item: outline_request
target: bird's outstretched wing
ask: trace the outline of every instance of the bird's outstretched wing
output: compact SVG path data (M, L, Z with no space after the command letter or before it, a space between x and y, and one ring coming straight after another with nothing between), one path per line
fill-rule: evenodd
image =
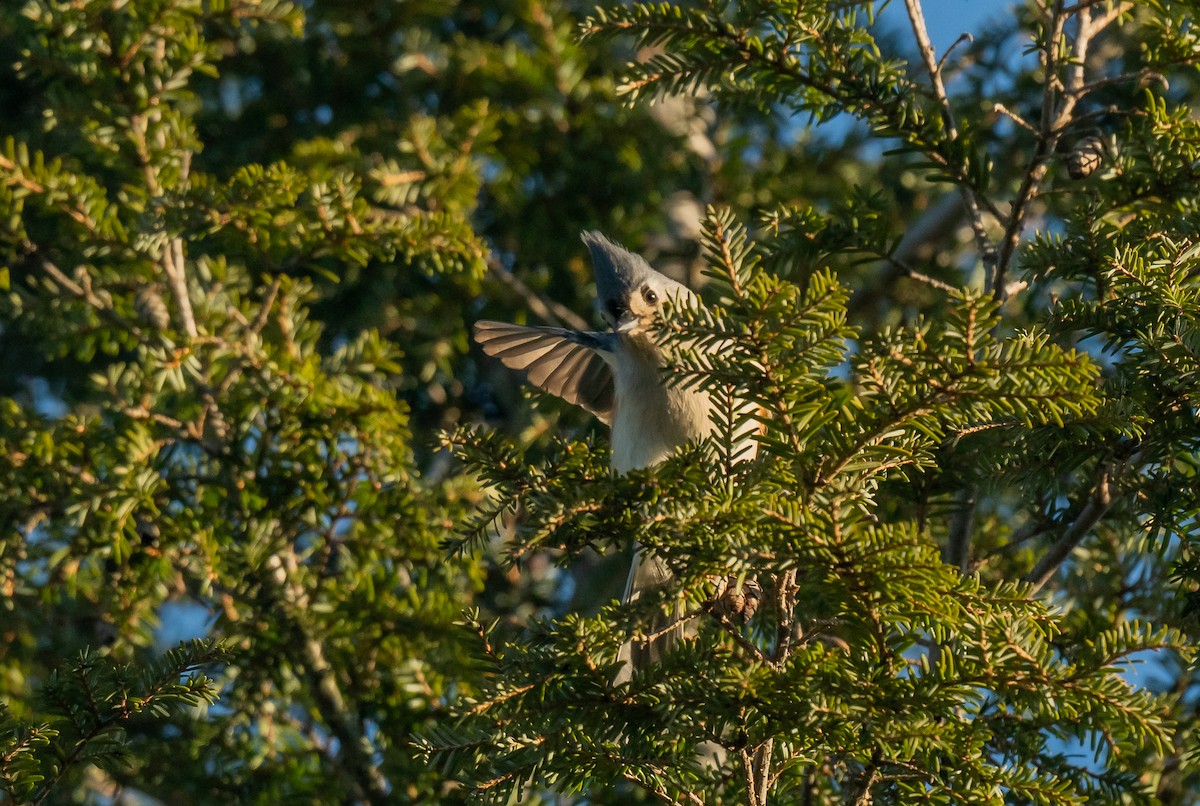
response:
M614 384L612 372L602 353L612 351L612 334L574 331L551 327L529 327L491 321L480 321L475 324L474 338L488 355L499 358L507 367L528 372L528 380L542 390L582 407L607 424L611 424L614 402Z

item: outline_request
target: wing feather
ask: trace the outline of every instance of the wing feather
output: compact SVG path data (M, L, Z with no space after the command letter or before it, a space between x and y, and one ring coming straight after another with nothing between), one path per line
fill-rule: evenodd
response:
M582 407L606 423L610 425L614 402L613 375L602 353L612 334L579 332L549 327L529 327L482 320L475 325L475 338L486 354L498 358L509 368L528 372L528 380L542 390Z

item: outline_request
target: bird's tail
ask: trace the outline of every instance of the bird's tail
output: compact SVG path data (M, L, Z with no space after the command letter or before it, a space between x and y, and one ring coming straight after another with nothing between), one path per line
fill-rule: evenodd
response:
M617 684L627 682L634 672L644 669L658 661L661 656L685 636L685 628L682 606L675 606L667 610L659 610L641 636L636 636L622 645L618 658L622 664L615 680ZM652 597L669 587L674 577L665 562L638 545L635 550L623 598L624 603L636 602L643 597Z

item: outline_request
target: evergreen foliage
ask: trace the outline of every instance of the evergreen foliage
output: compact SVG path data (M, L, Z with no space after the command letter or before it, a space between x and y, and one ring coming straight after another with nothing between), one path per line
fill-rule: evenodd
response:
M1196 770L1200 352L1195 3L1032 0L945 51L932 46L920 1L755 0L609 4L563 0L396 3L335 0L25 0L0 7L0 804L98 801L128 795L150 802L587 803L1194 803L1200 796ZM598 227L700 291L705 304L669 311L657 333L671 358L668 382L705 388L717 403L716 433L653 468L613 477L605 433L582 412L520 392L520 381L469 351L468 326L479 317L589 328L590 275L577 234ZM615 686L619 646L677 604L697 629L660 663ZM678 585L632 606L616 603L635 538L670 564ZM762 584L762 606L744 626L713 603L724 579ZM737 454L747 429L758 434L757 457Z
M1066 634L1063 619L1031 597L1031 586L967 576L943 562L929 534L946 533L953 511L900 517L917 481L945 444L1003 430L1017 434L1091 419L1099 407L1096 364L1035 331L999 338L996 301L967 294L952 296L942 320L884 332L847 356L846 295L827 272L806 277L804 287L762 269L757 246L726 212L711 215L705 241L716 304L676 316L667 337L683 346L678 379L755 402L762 431L760 457L752 462L732 462L720 446L736 444L745 417L722 419L706 455L693 451L631 478L612 478L591 443L563 444L546 466L535 466L496 437L458 436L461 456L522 519L512 539L514 556L549 546L568 554L620 545L630 532L670 563L692 616L709 627L694 644L625 685L613 687L617 649L639 615L616 608L538 626L521 641L501 648L489 629L474 625L496 670L490 688L461 705L462 723L426 734L426 747L444 769L466 768L466 782L498 803L548 783L569 794L628 779L668 802L759 802L788 796L860 802L869 791L886 802L989 803L1004 795L1019 803L1115 802L1138 788L1146 760L1167 752L1174 728L1161 701L1129 684L1121 665L1145 650L1191 654L1178 633L1131 619L1095 632ZM725 575L768 579L769 602L745 631L711 612L712 578ZM733 763L722 776L697 761L714 740L726 748ZM1074 750L1079 742L1107 761L1100 770Z
M202 707L218 700L218 688L197 669L227 659L225 649L210 642L194 641L167 652L164 657L139 668L104 661L97 653L85 650L69 669L51 674L39 692L48 713L55 715L62 727L53 727L51 723L32 725L13 718L6 708L0 709L0 778L5 792L18 799L38 803L48 802L57 784L72 768L90 764L105 769L118 769L126 761L125 724L144 716L166 720L175 706Z

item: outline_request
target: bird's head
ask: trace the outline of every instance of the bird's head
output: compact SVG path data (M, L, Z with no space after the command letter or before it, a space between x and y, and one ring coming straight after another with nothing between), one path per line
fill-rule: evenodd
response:
M644 333L652 327L664 301L684 299L693 295L687 287L654 270L643 258L630 252L598 232L583 232L582 239L589 249L594 268L597 287L597 302L602 316L616 332L632 335Z

